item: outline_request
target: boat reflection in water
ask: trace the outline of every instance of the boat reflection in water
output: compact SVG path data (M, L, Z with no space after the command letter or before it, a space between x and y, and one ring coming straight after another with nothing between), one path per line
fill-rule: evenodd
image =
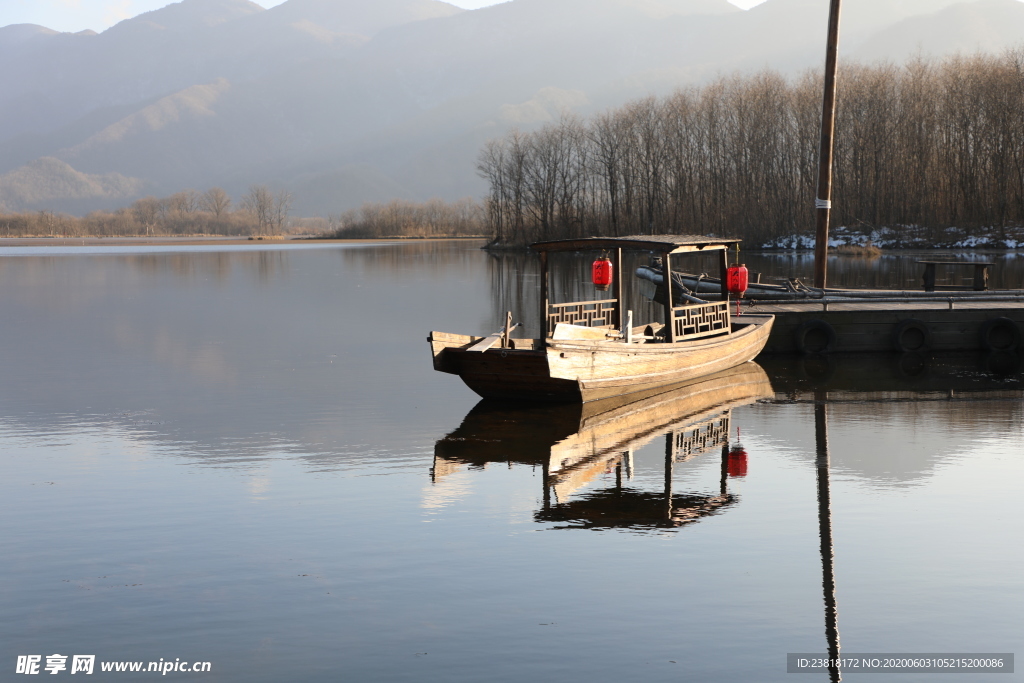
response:
M813 405L817 512L824 644L828 662L840 661L841 647L835 548L843 543L833 535L831 473L836 442L830 448L829 427L832 412L882 418L893 403L935 401L972 403L981 400L1024 399L1024 381L1019 354L840 354L829 356L762 356L759 365L751 363L631 402L599 402L556 406L520 406L482 401L469 413L459 428L435 444L434 482L463 467L482 467L490 463L525 463L543 468L544 502L533 518L564 528L677 528L715 514L739 501L728 489L729 478L746 474L746 453L729 444L731 409L761 399ZM707 492L674 492L674 468L683 461L714 453L722 454L719 490ZM658 491L645 491L630 485L633 452L662 436L665 441L664 487ZM615 472L614 486L584 488L600 475ZM834 664L820 670L831 683L841 682L843 670Z
M482 467L489 463L524 463L543 468L543 508L534 514L538 522L563 522L575 528L673 528L695 522L737 502L737 497L727 491L728 477L746 474L746 454L738 444L730 449L731 409L774 396L766 373L756 363L749 362L719 373L687 382L666 391L577 404L553 405L525 405L483 400L472 409L457 429L436 443L432 476L434 483L463 466ZM721 453L722 473L718 492L673 492L673 470L676 464L710 453ZM660 437L665 439L664 489L646 492L625 483L633 478L633 452ZM615 471L615 486L591 491L584 488L601 475Z

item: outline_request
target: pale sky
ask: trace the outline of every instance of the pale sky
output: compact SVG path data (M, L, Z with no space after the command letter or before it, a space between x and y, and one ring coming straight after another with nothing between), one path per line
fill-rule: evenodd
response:
M0 0L0 27L12 24L28 23L41 25L59 31L74 32L90 29L100 32L120 21L170 4L167 0ZM475 9L495 4L503 0L446 0L452 4L467 9ZM746 9L765 0L729 0L734 4ZM267 8L280 4L285 0L254 0L259 4Z

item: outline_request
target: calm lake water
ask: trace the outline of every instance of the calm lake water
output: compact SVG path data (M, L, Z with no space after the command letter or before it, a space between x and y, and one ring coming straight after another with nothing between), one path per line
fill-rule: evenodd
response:
M0 665L12 680L19 655L51 655L96 655L94 681L152 680L154 673L103 673L102 662L211 662L209 673L169 672L166 679L222 681L828 681L829 674L786 674L786 653L825 653L837 636L843 653L1013 653L1024 641L1023 537L1024 383L1018 364L975 356L936 358L767 359L743 377L717 378L681 394L598 415L482 404L456 377L433 372L426 337L430 330L490 334L508 308L530 325L536 272L518 257L493 258L468 241L336 246L214 248L0 249L0 522L5 551L0 556ZM914 286L921 254L832 263L834 285ZM766 273L807 275L809 259L778 254L744 259ZM1021 286L1024 258L996 257L996 284ZM572 274L555 282L560 296L587 287ZM871 680L926 681L935 674L876 674ZM943 674L941 681L978 681L979 674Z

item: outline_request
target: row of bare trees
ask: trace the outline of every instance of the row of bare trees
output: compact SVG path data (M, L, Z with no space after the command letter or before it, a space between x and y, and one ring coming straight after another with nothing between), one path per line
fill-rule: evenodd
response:
M516 131L486 144L479 157L478 173L489 182L486 217L496 244L515 245L541 239L611 234L682 233L734 235L761 242L787 234L813 234L815 185L820 119L821 79L812 73L791 81L771 71L751 76L723 78L701 87L680 90L665 99L644 98L585 121L572 115L531 133ZM849 65L840 72L833 202L833 224L924 233L938 240L947 227L999 234L1024 222L1024 50L993 56L954 57L940 62L917 59L903 65Z
M482 236L488 234L485 211L479 202L469 199L447 202L437 198L421 203L399 200L393 200L387 203L367 203L358 209L349 211L339 216L330 216L328 220L330 227L325 237L359 239L393 237L415 237Z
M29 236L155 236L178 235L276 235L286 231L293 196L285 191L275 193L265 186L254 184L242 198L237 209L226 191L216 186L202 193L194 190L185 190L163 198L147 197L137 200L129 206L112 212L95 211L82 218L46 211L28 213L0 214L0 237Z

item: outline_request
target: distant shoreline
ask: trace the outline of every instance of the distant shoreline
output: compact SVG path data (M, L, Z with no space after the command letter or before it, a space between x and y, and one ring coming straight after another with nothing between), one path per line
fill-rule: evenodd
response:
M306 235L288 236L251 237L245 236L183 236L91 237L0 237L0 247L84 247L107 246L198 246L253 245L314 243L319 244L378 244L402 242L477 241L487 241L487 237L405 237L401 236L374 238L325 238ZM1012 248L987 245L967 246L910 246L882 248L879 254L932 251L972 253L1019 253L1023 251L1020 247ZM749 247L742 250L747 253L772 254L802 254L813 253L813 249L802 245L798 247ZM485 248L493 252L529 252L529 245ZM833 247L829 249L829 256L844 256ZM852 257L867 257L857 254L846 254Z
M246 236L181 236L104 237L93 236L89 237L0 237L0 247L28 247L121 246L147 245L152 246L178 246L255 245L298 243L350 244L355 243L378 243L415 241L482 240L487 238L475 237L457 237L411 238L406 237L342 239L307 236L250 237Z

